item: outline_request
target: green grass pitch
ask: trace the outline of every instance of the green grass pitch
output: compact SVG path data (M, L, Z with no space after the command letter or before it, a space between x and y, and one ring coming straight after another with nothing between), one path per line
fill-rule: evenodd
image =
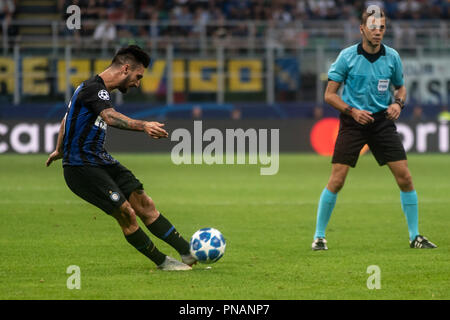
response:
M409 248L406 220L400 206L399 191L387 167L379 167L371 155L362 156L356 168L351 170L344 188L340 194L327 231L329 250L325 252L312 252L311 244L314 231L318 198L327 181L330 170L330 159L314 155L280 154L280 170L276 176L260 176L260 165L173 165L168 154L114 154L116 158L135 173L158 207L187 239L201 227L214 227L221 230L227 240L227 249L223 258L214 265L197 265L189 272L162 272L126 242L116 222L98 209L76 197L65 185L60 161L48 168L44 166L46 155L0 155L0 299L215 299L224 300L245 299L450 299L450 252L449 247L450 166L449 155L410 155L409 162L418 194L420 231L440 247L434 250L414 250ZM81 289L68 289L66 282L70 275L65 272L70 265L79 266L81 273ZM381 271L381 288L369 290L367 267L377 265ZM178 257L172 248L153 236L153 240L163 252Z

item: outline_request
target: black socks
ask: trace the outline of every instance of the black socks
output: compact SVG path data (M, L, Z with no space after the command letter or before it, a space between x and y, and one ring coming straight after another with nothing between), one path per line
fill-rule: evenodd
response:
M125 236L126 240L140 252L153 261L157 265L161 265L164 261L166 256L158 250L154 244L141 228L139 228L133 233L129 235Z
M154 222L147 226L150 232L160 239L164 241L170 245L181 255L186 255L190 253L189 247L189 243L179 234L171 223L161 214Z

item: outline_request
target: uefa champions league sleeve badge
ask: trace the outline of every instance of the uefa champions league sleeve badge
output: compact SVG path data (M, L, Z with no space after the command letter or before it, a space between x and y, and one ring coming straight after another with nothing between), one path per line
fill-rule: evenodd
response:
M103 100L110 100L110 98L109 93L105 90L103 89L98 92L98 97Z

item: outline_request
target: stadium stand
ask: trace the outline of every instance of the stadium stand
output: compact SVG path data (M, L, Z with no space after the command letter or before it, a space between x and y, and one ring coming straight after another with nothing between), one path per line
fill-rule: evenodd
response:
M64 106L78 82L95 72L98 60L107 60L118 47L130 44L137 44L149 51L157 61L160 74L151 79L156 85L147 83L145 87L125 97L114 95L115 103L135 106L144 102L156 107L215 103L217 109L204 107L202 116L217 116L229 112L227 104L231 103L237 117L304 117L317 118L333 113L323 103L323 91L326 84L326 71L340 49L359 41L358 17L367 5L376 4L384 9L389 19L385 43L397 49L406 60L411 92L417 94L409 103L423 110L413 112L413 106L405 113L405 117L421 116L434 117L443 104L450 102L444 85L450 75L438 73L450 51L450 2L443 0L362 1L354 0L165 0L0 0L0 49L8 67L0 67L0 87L2 106L35 103L43 104L52 109L55 103ZM80 7L82 26L79 30L69 30L65 23L72 13L65 11L71 4ZM421 65L430 74L426 81L417 80L416 65ZM35 73L20 73L28 62ZM34 77L36 72L36 79L30 86L24 83L25 77ZM46 61L23 61L32 57L40 57ZM200 75L196 78L194 72L198 62ZM163 112L163 116L172 116L173 112ZM64 67L66 61L72 61L69 68ZM167 74L169 66L169 60L173 73ZM434 88L436 80L440 88Z

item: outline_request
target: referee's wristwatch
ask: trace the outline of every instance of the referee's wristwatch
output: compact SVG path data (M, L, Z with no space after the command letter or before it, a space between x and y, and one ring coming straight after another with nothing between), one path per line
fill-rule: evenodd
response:
M395 103L397 103L401 108L403 111L405 101L404 100L400 98L396 98L394 102Z

